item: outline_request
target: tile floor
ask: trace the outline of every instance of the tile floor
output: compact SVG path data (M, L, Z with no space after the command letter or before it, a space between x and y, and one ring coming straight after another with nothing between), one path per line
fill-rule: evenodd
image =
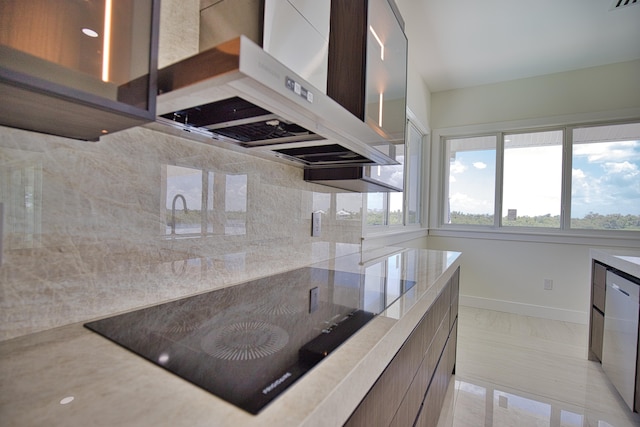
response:
M587 360L588 333L585 325L550 320L461 306L459 313L458 348L456 372L450 384L438 427L528 427L623 427L640 426L640 415L632 413L605 376L599 363Z

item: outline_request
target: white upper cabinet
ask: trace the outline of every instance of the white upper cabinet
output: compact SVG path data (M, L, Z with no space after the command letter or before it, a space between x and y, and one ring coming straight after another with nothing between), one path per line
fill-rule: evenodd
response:
M265 0L263 49L313 85L322 92L326 94L329 27L330 2L314 0Z

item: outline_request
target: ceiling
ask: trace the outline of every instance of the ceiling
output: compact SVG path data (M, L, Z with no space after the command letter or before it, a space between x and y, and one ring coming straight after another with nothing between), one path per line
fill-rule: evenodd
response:
M475 86L640 59L640 0L633 4L612 10L619 0L396 0L406 24L405 30L409 41L409 53L411 65L416 68L432 92Z

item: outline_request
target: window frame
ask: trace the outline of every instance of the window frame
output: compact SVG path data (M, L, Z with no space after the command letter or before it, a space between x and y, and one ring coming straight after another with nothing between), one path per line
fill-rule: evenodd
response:
M438 224L441 226L450 226L455 227L459 226L469 228L482 227L483 230L488 226L482 226L467 224L449 224L445 222L445 202L448 198L449 184L449 179L447 162L448 160L446 142L449 139L456 139L494 137L496 138L496 144L495 148L496 154L495 165L496 175L494 178L494 204L493 227L499 227L500 223L500 219L494 214L501 211L501 204L499 205L498 195L502 192L501 188L502 178L498 184L498 177L502 175L502 158L501 145L502 137L500 132L492 132L490 133L481 133L466 135L441 136L441 149L442 153L439 157L441 161L440 192L441 195L438 202Z
M592 122L561 124L550 126L511 126L507 123L492 125L494 129L487 129L491 125L468 127L468 131L459 132L459 128L447 133L447 129L434 131L434 139L437 143L433 147L433 155L436 159L432 164L435 170L433 174L438 184L431 198L431 207L429 213L430 235L450 236L459 236L462 232L469 236L497 236L509 240L518 239L539 241L558 240L566 241L575 238L580 242L584 238L609 238L618 241L635 241L639 247L640 231L632 230L611 230L572 228L571 223L573 143L573 130L582 128L640 123L640 118L632 118L624 120L607 120ZM560 218L560 228L502 226L503 183L504 173L504 137L509 134L541 132L563 130ZM447 184L449 170L446 152L446 144L448 139L477 137L480 136L496 136L496 171L494 197L494 225L446 224L445 203L449 190Z
M368 224L367 219L369 193L363 193L362 223L363 235L367 237L382 234L390 234L412 230L426 228L427 224L426 208L428 204L428 176L426 169L429 151L430 131L420 124L416 117L411 111L407 110L406 130L405 134L409 140L411 127L416 132L420 139L420 153L417 164L418 171L416 176L417 194L417 213L419 220L413 223L408 223L409 213L408 207L409 201L409 189L413 186L410 181L411 167L408 160L412 154L412 150L408 141L404 143L404 159L402 203L402 224L390 224L391 211L389 192L383 193L383 224Z

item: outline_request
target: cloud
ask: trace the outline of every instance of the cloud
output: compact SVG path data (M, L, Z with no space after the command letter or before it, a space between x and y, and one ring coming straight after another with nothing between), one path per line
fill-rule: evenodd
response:
M389 181L390 184L396 187L401 188L404 186L404 174L402 170L397 170L392 173L392 174Z
M599 169L591 170L573 169L572 192L572 217L581 217L590 212L605 214L619 213L624 214L638 214L640 187L640 169L638 165L625 161L621 162L609 162L601 163Z
M487 168L487 164L483 162L474 162L473 165L476 168L481 170Z
M589 212L596 212L602 214L620 213L625 214L637 214L640 204L640 141L620 141L610 142L579 144L574 145L573 154L573 164L577 167L573 170L572 179L572 217L580 217Z
M450 173L453 174L460 174L467 170L467 166L458 160L456 160L450 163Z
M612 174L624 174L625 177L633 177L639 174L638 165L625 161L623 162L605 162L603 167L607 173Z
M573 155L587 157L587 160L591 163L599 163L605 161L627 160L631 159L638 158L638 147L640 147L640 141L617 141L619 142L599 143L575 144L573 148Z

